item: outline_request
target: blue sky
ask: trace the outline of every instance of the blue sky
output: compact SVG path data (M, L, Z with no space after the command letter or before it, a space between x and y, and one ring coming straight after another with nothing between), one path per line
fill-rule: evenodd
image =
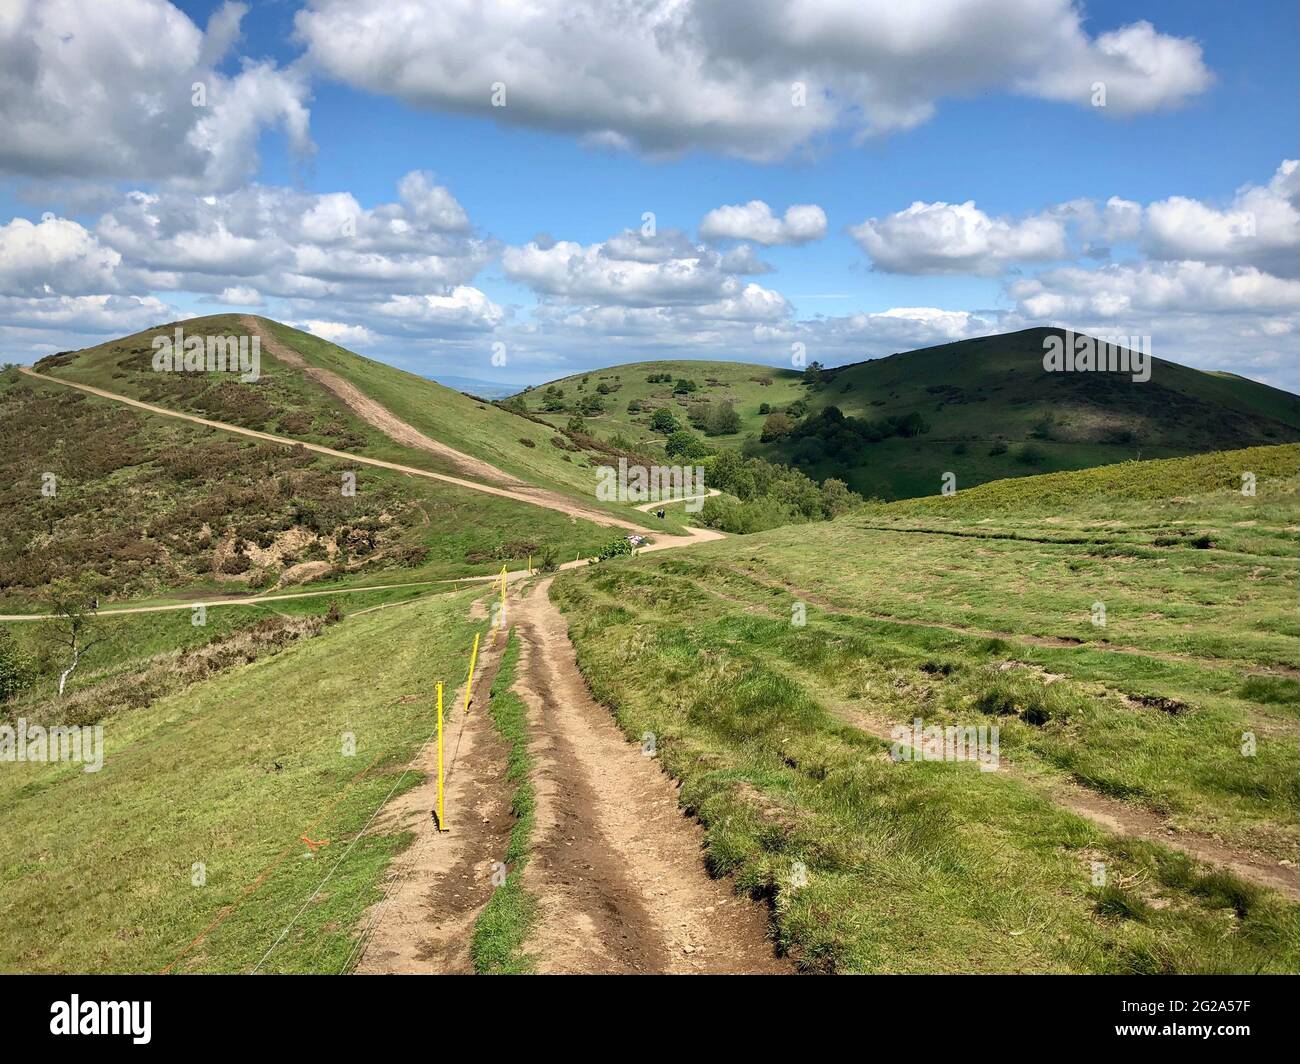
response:
M1151 339L1156 355L1297 388L1296 173L1298 15L1295 3L1224 4L1148 2L1071 4L1064 0L953 0L897 15L897 5L864 3L856 14L811 0L743 6L696 0L661 55L644 27L616 25L608 11L556 31L563 3L549 25L514 23L508 5L410 0L255 4L118 0L111 4L31 4L0 37L0 56L22 56L0 116L0 236L12 267L0 275L0 340L16 361L182 316L245 309L292 322L368 354L428 374L530 384L590 366L654 357L721 357L781 364L796 341L829 364L1044 322ZM710 210L760 201L779 219L792 204L821 208L825 232L761 240L761 217L730 238L700 228ZM805 79L817 104L794 124L780 109L790 79ZM610 240L639 230L652 211L657 232L620 251ZM361 233L342 245L319 219L341 217ZM215 103L196 109L187 97L194 81L210 86ZM503 109L486 104L493 77L513 93ZM415 199L399 197L399 182L415 171L424 175ZM1090 106L1089 89L1099 78L1108 88L1107 107ZM151 67L162 44L170 42L166 71ZM510 352L505 367L490 362L494 342Z

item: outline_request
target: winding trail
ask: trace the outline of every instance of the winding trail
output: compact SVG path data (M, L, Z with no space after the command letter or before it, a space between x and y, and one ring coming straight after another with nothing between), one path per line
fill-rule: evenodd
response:
M703 863L703 828L680 811L675 785L654 759L624 737L608 710L594 700L578 668L564 617L549 599L550 577L514 589L507 610L521 647L515 689L528 705L537 802L534 853L524 872L524 885L539 900L540 916L526 950L538 956L541 971L587 973L786 973L794 966L774 953L766 909L732 892L730 881L710 879ZM473 922L491 894L491 867L504 851L511 824L504 746L483 709L506 641L486 649L470 712L452 723L448 785L449 833L439 833L432 822L433 752L424 757L425 781L380 810L378 822L390 830L412 830L416 840L389 866L383 899L363 918L357 972L469 972ZM398 443L436 455L468 477L433 472L181 413L98 388L22 369L27 375L150 412L227 432L515 500L607 526L654 537L643 551L672 549L723 538L717 531L690 527L684 535L662 535L547 489L532 487L481 460L426 437L337 375L311 366L249 318L241 319L273 356L301 370ZM1141 822L1146 813L1090 793L1052 792L1052 800L1114 831L1154 839L1294 895L1273 869L1243 867L1236 855L1174 841L1159 821ZM350 593L408 585L385 586L212 601L208 605L247 604L318 594ZM886 723L848 714L839 706L843 719L879 735ZM190 603L104 611L130 613L192 608ZM507 575L515 586L533 574L522 569ZM640 504L642 512L673 503ZM580 558L559 568L588 564ZM38 619L27 614L0 620Z
M299 448L356 464L366 465L453 484L459 487L514 500L558 512L602 526L623 528L644 535L653 535L652 530L595 508L586 506L558 492L536 487L504 487L397 463L358 455L315 444L176 411L92 386L39 373L30 367L20 367L22 373L41 381L70 388L127 405L153 414L181 420L226 432L294 448ZM695 541L700 538L716 538L716 533L703 537L690 534L709 530L689 530L687 535L672 537L675 545ZM439 444L432 452L444 457L449 448ZM479 462L466 455L461 455L466 461ZM497 475L507 477L498 470Z

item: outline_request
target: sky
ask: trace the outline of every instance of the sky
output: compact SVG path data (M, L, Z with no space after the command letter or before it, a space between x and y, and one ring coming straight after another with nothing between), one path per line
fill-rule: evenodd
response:
M774 365L837 364L1042 324L1147 341L1156 356L1300 391L1300 169L1298 165L1300 13L1292 0L1256 0L1247 7L1213 2L1018 0L275 0L251 4L154 0L0 0L0 362L23 362L194 315L235 312L268 315L416 373L515 386L633 360L714 357Z

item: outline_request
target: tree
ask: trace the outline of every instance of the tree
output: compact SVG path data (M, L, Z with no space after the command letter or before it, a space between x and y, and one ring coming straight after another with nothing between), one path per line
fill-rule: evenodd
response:
M80 576L72 579L61 578L51 582L47 599L52 617L53 640L70 662L59 676L58 693L62 697L68 679L93 647L103 642L107 638L98 621L99 595L102 589L102 583L95 577Z
M672 411L664 406L655 410L651 418L650 427L657 432L661 432L666 435L675 432L682 426Z
M709 451L700 439L688 430L680 429L668 435L665 445L666 451L669 457L679 457L690 460L705 457Z
M765 420L760 437L763 442L770 442L788 436L795 426L791 418L782 412L772 412Z
M695 392L698 387L697 383L691 379L681 378L676 381L672 394L685 394Z
M741 427L739 417L731 403L724 401L712 406L708 414L706 422L706 433L712 436L733 434L739 432Z
M845 482L836 478L827 478L821 485L821 505L824 515L828 518L832 518L861 504L863 500L855 493L850 490Z

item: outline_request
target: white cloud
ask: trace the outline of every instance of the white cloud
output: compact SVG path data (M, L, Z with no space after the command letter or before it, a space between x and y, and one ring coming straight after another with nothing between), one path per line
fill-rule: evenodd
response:
M712 241L727 239L749 241L765 246L807 243L824 237L827 229L826 215L819 205L793 205L787 208L783 218L776 217L767 203L760 200L752 200L742 205L725 205L709 211L700 223L699 232L702 238Z
M1003 91L1090 105L1092 83L1102 79L1109 86L1107 114L1128 114L1174 105L1211 82L1196 42L1159 34L1146 22L1135 23L1092 38L1082 29L1080 9L1068 0L953 0L923 5L884 0L832 3L819 0L647 0L629 5L597 0L361 0L311 0L294 22L317 70L368 91L391 95L416 106L475 114L509 124L575 133L598 145L663 154L703 148L755 159L777 159L839 127L870 134L911 128L927 120L942 98Z
M898 273L921 274L953 273L995 275L1011 263L1060 259L1067 254L1065 226L1053 216L1032 216L1019 221L988 216L971 201L960 204L915 202L906 209L880 219L872 218L849 229L853 237L872 260L876 268Z
M258 307L263 305L264 301L260 293L254 288L247 286L232 286L224 288L212 301L224 304L243 307Z
M1007 288L1021 314L1042 321L1076 316L1103 319L1133 326L1129 331L1140 333L1148 331L1140 327L1151 314L1185 313L1201 315L1222 312L1288 313L1300 307L1300 281L1279 278L1252 267L1233 267L1186 261L1110 265L1094 270L1066 268L1047 271L1030 278L1013 281Z
M728 319L747 313L760 318L789 312L789 304L777 293L741 281L725 267L733 261L706 246L692 246L678 230L648 238L626 230L608 242L584 245L569 241L533 241L523 246L506 247L501 263L508 278L527 285L542 296L555 297L574 304L607 304L625 307L681 306L694 307L710 306L714 316Z
M26 219L16 218L0 228L0 294L41 296L56 291L61 294L82 295L118 289L116 271L122 257L115 251L102 245L93 234L74 221L49 215L36 225Z
M302 328L333 343L349 347L374 345L377 337L366 327L337 322L316 320L307 320L297 323L297 327Z
M1104 113L1126 116L1175 106L1208 88L1213 77L1203 64L1199 45L1192 40L1161 35L1148 21L1139 21L1086 42L1077 24L1064 34L1068 38L1054 62L1047 62L1021 80L1021 88L1029 94L1080 104L1092 104L1097 85L1104 87L1104 105L1098 108Z
M263 129L281 127L298 154L311 152L307 84L299 71L278 69L272 62L246 62L237 75L225 77L215 69L236 39L244 4L226 4L211 17L206 34L167 0L8 0L0 17L0 170L34 177L168 179L192 188L231 188L258 169L257 140ZM206 97L195 107L196 85Z
M1145 247L1149 254L1165 259L1195 259L1207 262L1253 264L1277 274L1296 276L1300 271L1300 162L1285 159L1266 186L1248 185L1239 190L1230 205L1221 210L1194 199L1176 196L1151 204L1146 210Z

